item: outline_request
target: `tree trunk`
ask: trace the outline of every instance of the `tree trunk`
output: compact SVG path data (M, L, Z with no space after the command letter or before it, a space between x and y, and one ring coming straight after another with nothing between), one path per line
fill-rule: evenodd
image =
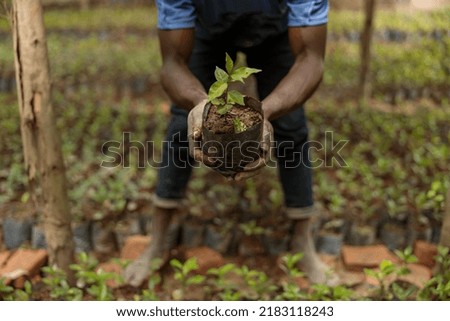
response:
M65 270L71 280L73 275L68 266L73 262L74 252L74 247L71 228L71 221L68 203L65 172L61 149L60 136L56 129L54 109L51 104L51 89L47 48L41 1L19 0L13 0L13 33L17 90L21 121L21 130L26 171L28 176L30 193L37 206L41 206L44 210L43 219L45 233L49 254L49 263ZM42 196L38 198L36 194L36 188L40 184Z
M79 0L80 9L83 10L88 10L90 7L90 0Z
M376 0L366 0L364 4L365 6L365 22L363 31L361 35L361 48L360 52L361 56L361 61L359 83L359 90L360 100L362 104L366 103L371 94L370 70L371 54L371 47L373 32L373 24L375 13Z
M450 189L447 193L446 198L446 204L445 204L443 220L441 231L440 241L440 245L450 248Z

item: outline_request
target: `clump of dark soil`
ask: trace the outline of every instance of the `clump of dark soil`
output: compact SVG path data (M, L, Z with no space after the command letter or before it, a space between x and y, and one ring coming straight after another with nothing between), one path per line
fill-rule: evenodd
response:
M209 113L204 124L206 128L216 134L235 133L233 120L237 118L244 124L246 128L250 128L255 125L262 122L262 118L260 114L251 107L243 106L234 106L230 111L223 115L218 114L216 106L212 105L210 109Z

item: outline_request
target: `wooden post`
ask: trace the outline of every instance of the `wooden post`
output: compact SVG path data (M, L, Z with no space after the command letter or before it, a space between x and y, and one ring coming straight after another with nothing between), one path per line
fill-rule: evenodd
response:
M79 5L81 10L88 10L90 7L90 0L79 0Z
M361 62L359 80L359 88L360 102L363 106L366 103L371 94L370 72L371 52L371 47L373 32L373 23L375 15L376 0L365 0L364 4L365 8L365 20L364 27L363 31L361 35L361 48L360 52L361 58Z
M64 162L62 155L60 137L56 127L54 110L51 101L51 88L46 39L41 0L14 0L12 16L16 79L21 122L21 130L26 171L28 176L30 193L37 204L41 205L44 211L43 218L45 233L49 255L49 264L56 265L67 273L70 279L74 276L68 266L73 263L74 253L74 245L72 236L70 212L69 212ZM42 192L41 197L36 197L36 188L40 184Z
M450 189L447 193L446 198L446 204L445 204L443 220L441 231L440 241L440 245L450 248Z

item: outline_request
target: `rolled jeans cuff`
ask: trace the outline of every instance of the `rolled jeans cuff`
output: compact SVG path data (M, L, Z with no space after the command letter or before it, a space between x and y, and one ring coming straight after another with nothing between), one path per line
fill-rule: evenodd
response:
M318 211L316 206L312 205L312 206L300 208L286 208L286 216L290 219L298 220L303 219L308 219L314 217L318 212Z
M183 206L184 200L182 199L174 199L162 198L156 195L156 194L152 194L152 201L153 205L159 208L166 209L175 209L179 208Z

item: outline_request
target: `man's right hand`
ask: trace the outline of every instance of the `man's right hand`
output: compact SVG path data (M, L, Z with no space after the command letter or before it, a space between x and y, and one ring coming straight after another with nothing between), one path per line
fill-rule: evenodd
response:
M251 163L246 165L243 170L235 175L233 179L237 181L243 180L254 176L258 174L263 167L265 167L270 159L273 147L274 138L273 135L273 128L270 122L266 119L264 119L262 139L260 143L260 147L261 157L255 161Z
M192 157L196 160L203 163L208 166L213 166L213 161L203 154L201 147L202 136L203 120L203 115L205 107L208 101L206 98L192 109L189 113L187 122L188 126L188 132L189 152Z

